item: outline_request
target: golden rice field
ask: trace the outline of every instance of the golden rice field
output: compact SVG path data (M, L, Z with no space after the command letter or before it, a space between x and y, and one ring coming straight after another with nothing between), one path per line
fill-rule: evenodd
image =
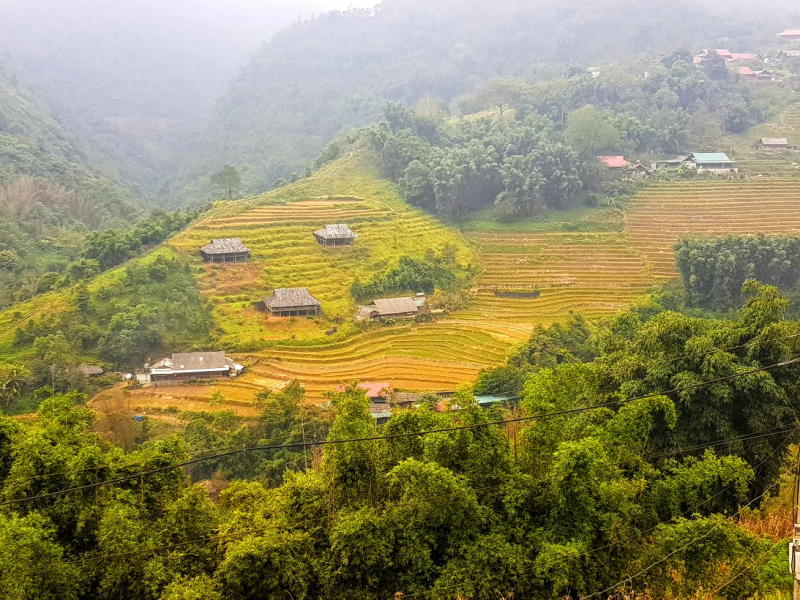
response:
M666 183L650 187L641 192L629 207L625 220L625 236L631 245L645 257L649 273L658 278L674 277L678 275L673 246L681 236L696 233L713 234L800 233L800 179L767 177L732 181L698 180Z
M621 233L600 231L579 233L562 232L528 233L498 232L470 232L469 238L479 250L484 270L476 285L470 309L457 316L463 319L486 320L520 324L531 328L537 324L547 324L561 319L572 310L588 316L612 314L627 307L648 289L649 279L642 256L628 246ZM523 299L496 297L495 291L530 291L539 289L540 297Z

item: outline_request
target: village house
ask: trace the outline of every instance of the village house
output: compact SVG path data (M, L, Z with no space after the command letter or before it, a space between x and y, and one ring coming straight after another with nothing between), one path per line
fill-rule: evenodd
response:
M760 142L759 147L764 150L778 151L787 150L789 147L788 139L784 138L762 138Z
M626 168L630 166L630 163L622 156L598 156L597 159L604 164L611 170L618 171Z
M419 306L412 297L403 297L402 298L376 299L370 306L372 318L415 318L419 313Z
M194 380L205 380L234 377L240 374L245 368L226 356L226 352L209 352L176 353L167 358L162 359L152 364L145 364L144 370L136 374L137 380L141 383L152 383Z
M731 160L725 153L693 153L692 156L699 172L707 172L713 174L720 174L733 172L738 174L738 167L735 161Z
M338 224L334 225L326 225L323 229L313 232L318 243L323 246L343 246L347 245L352 246L358 235L354 232L345 224Z
M306 288L280 288L275 290L270 296L264 298L263 302L270 317L314 316L320 314L321 310L321 303L309 293Z
M737 71L738 75L747 79L756 79L756 73L749 67L740 67Z
M796 59L800 59L800 50L782 50L778 55L778 59L790 59L794 60Z
M654 171L654 169L643 164L639 162L631 168L631 172L636 176L645 177L652 175Z
M251 251L237 238L230 238L228 239L212 239L211 243L201 248L200 252L202 257L205 262L218 263L227 263L231 262L235 263L248 261L251 257Z
M788 29L776 35L781 38L785 40L796 41L800 41L800 29L788 30Z
M88 365L84 364L79 366L77 370L85 377L98 377L104 375L104 369L98 365Z
M678 169L685 165L695 166L694 165L691 155L682 155L672 159L664 159L655 161L652 165L652 169Z

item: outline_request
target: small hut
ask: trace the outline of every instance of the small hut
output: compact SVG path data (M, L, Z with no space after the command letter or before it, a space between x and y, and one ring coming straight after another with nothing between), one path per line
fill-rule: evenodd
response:
M376 299L370 307L374 309L373 314L373 318L411 318L416 317L419 313L419 308L413 298L407 297L402 298Z
M345 224L337 224L335 225L326 225L324 228L314 232L314 235L318 243L323 246L339 246L354 245L354 241L359 236L354 232Z
M269 296L264 298L263 302L269 315L276 317L307 316L318 315L321 311L321 303L309 293L306 288L278 288Z
M211 243L201 248L200 252L202 257L205 262L219 263L238 262L245 262L251 258L250 250L237 238L231 238L229 239L213 239Z
M760 143L760 147L765 150L776 150L780 151L788 149L789 145L788 139L784 138L762 138Z

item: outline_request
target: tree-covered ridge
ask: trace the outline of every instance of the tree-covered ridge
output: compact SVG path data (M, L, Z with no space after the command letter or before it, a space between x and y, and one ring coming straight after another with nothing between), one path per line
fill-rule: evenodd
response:
M377 119L385 99L412 105L427 95L448 104L495 77L524 77L535 82L562 76L570 65L599 66L611 61L629 66L632 71L646 71L653 57L680 47L718 47L714 43L749 47L758 40L759 26L730 17L709 16L698 6L660 0L649 2L646 9L635 2L612 2L605 0L559 2L502 0L489 10L483 2L458 0L432 3L419 0L385 0L374 12L361 10L325 14L279 33L254 56L216 107L211 123L200 143L187 159L180 181L194 191L202 190L207 174L226 164L249 166L244 183L247 192L260 192L272 186L275 180L303 170L323 146L342 131ZM640 55L650 57L640 68L631 66Z
M381 155L386 174L399 184L407 200L450 220L494 205L497 218L508 221L528 217L546 210L571 208L582 203L596 204L599 198L630 194L636 188L617 182L610 185L609 173L597 162L597 155L627 155L632 162L636 156L648 164L654 154L677 154L702 145L726 132L740 132L762 119L789 97L789 90L756 90L731 76L726 67L709 60L702 68L692 64L688 52L680 51L655 64L643 65L647 73L631 72L630 67L609 67L599 79L586 72L532 84L516 79L493 80L475 94L460 101L464 111L476 113L494 107L501 118L449 119L446 107L429 97L411 110L390 102L380 123L364 131Z
M800 283L800 236L768 236L761 234L756 236L739 235L717 236L696 236L680 239L675 248L678 266L690 305L719 310L738 307L741 303L740 291L746 280L753 279L776 286L787 292Z
M364 393L353 385L332 398L333 421L301 406L303 390L295 382L277 394L259 394L260 418L250 425L228 413L182 415L180 429L160 432L154 418L138 422L107 410L98 424L77 395L59 395L42 402L36 421L0 420L0 496L5 506L0 531L9 560L0 577L3 597L174 599L185 598L279 599L385 599L398 596L496 598L498 594L533 600L614 592L619 583L656 598L692 597L698 590L725 589L724 598L750 598L787 589L792 579L785 571L785 544L751 532L743 523L768 495L782 499L781 463L795 437L799 366L784 363L799 353L797 324L781 319L786 303L774 287L759 286L733 321L697 319L666 312L650 317L626 312L609 323L535 336L517 359L529 367L519 408L481 410L468 389L461 389L451 401L460 411L435 413L427 396L416 410L397 411L387 425L377 428ZM92 427L126 444L127 453L92 431ZM595 361L579 361L580 346L591 346ZM218 457L236 447L267 448ZM200 458L188 471L169 467ZM562 360L541 351L549 346Z

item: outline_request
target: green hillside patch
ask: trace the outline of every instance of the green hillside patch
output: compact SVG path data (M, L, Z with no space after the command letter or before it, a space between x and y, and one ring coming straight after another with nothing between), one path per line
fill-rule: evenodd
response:
M476 257L466 245L458 231L404 202L393 185L381 178L374 167L374 157L368 151L356 151L322 169L311 177L252 199L226 204L172 240L170 244L189 260L196 275L201 293L213 306L213 315L223 347L250 351L266 348L280 340L298 344L325 344L340 341L358 330L351 320L357 308L349 290L356 279L365 281L395 266L402 256L422 259L431 251L439 253L448 243L456 248L457 260L463 265L476 262ZM306 287L322 304L322 317L268 318L256 305L275 288ZM209 265L202 262L198 250L213 238L240 238L253 254L251 262L235 265ZM322 247L312 233L328 224L348 224L359 236L353 247Z
M63 363L64 369L81 360L98 359L111 366L128 369L138 367L146 358L165 352L202 347L207 344L213 327L207 307L199 295L190 267L180 255L168 247L162 247L148 255L96 277L87 285L82 284L60 292L41 296L0 313L0 363L22 361L35 366L44 358L51 346L64 349L46 361Z

